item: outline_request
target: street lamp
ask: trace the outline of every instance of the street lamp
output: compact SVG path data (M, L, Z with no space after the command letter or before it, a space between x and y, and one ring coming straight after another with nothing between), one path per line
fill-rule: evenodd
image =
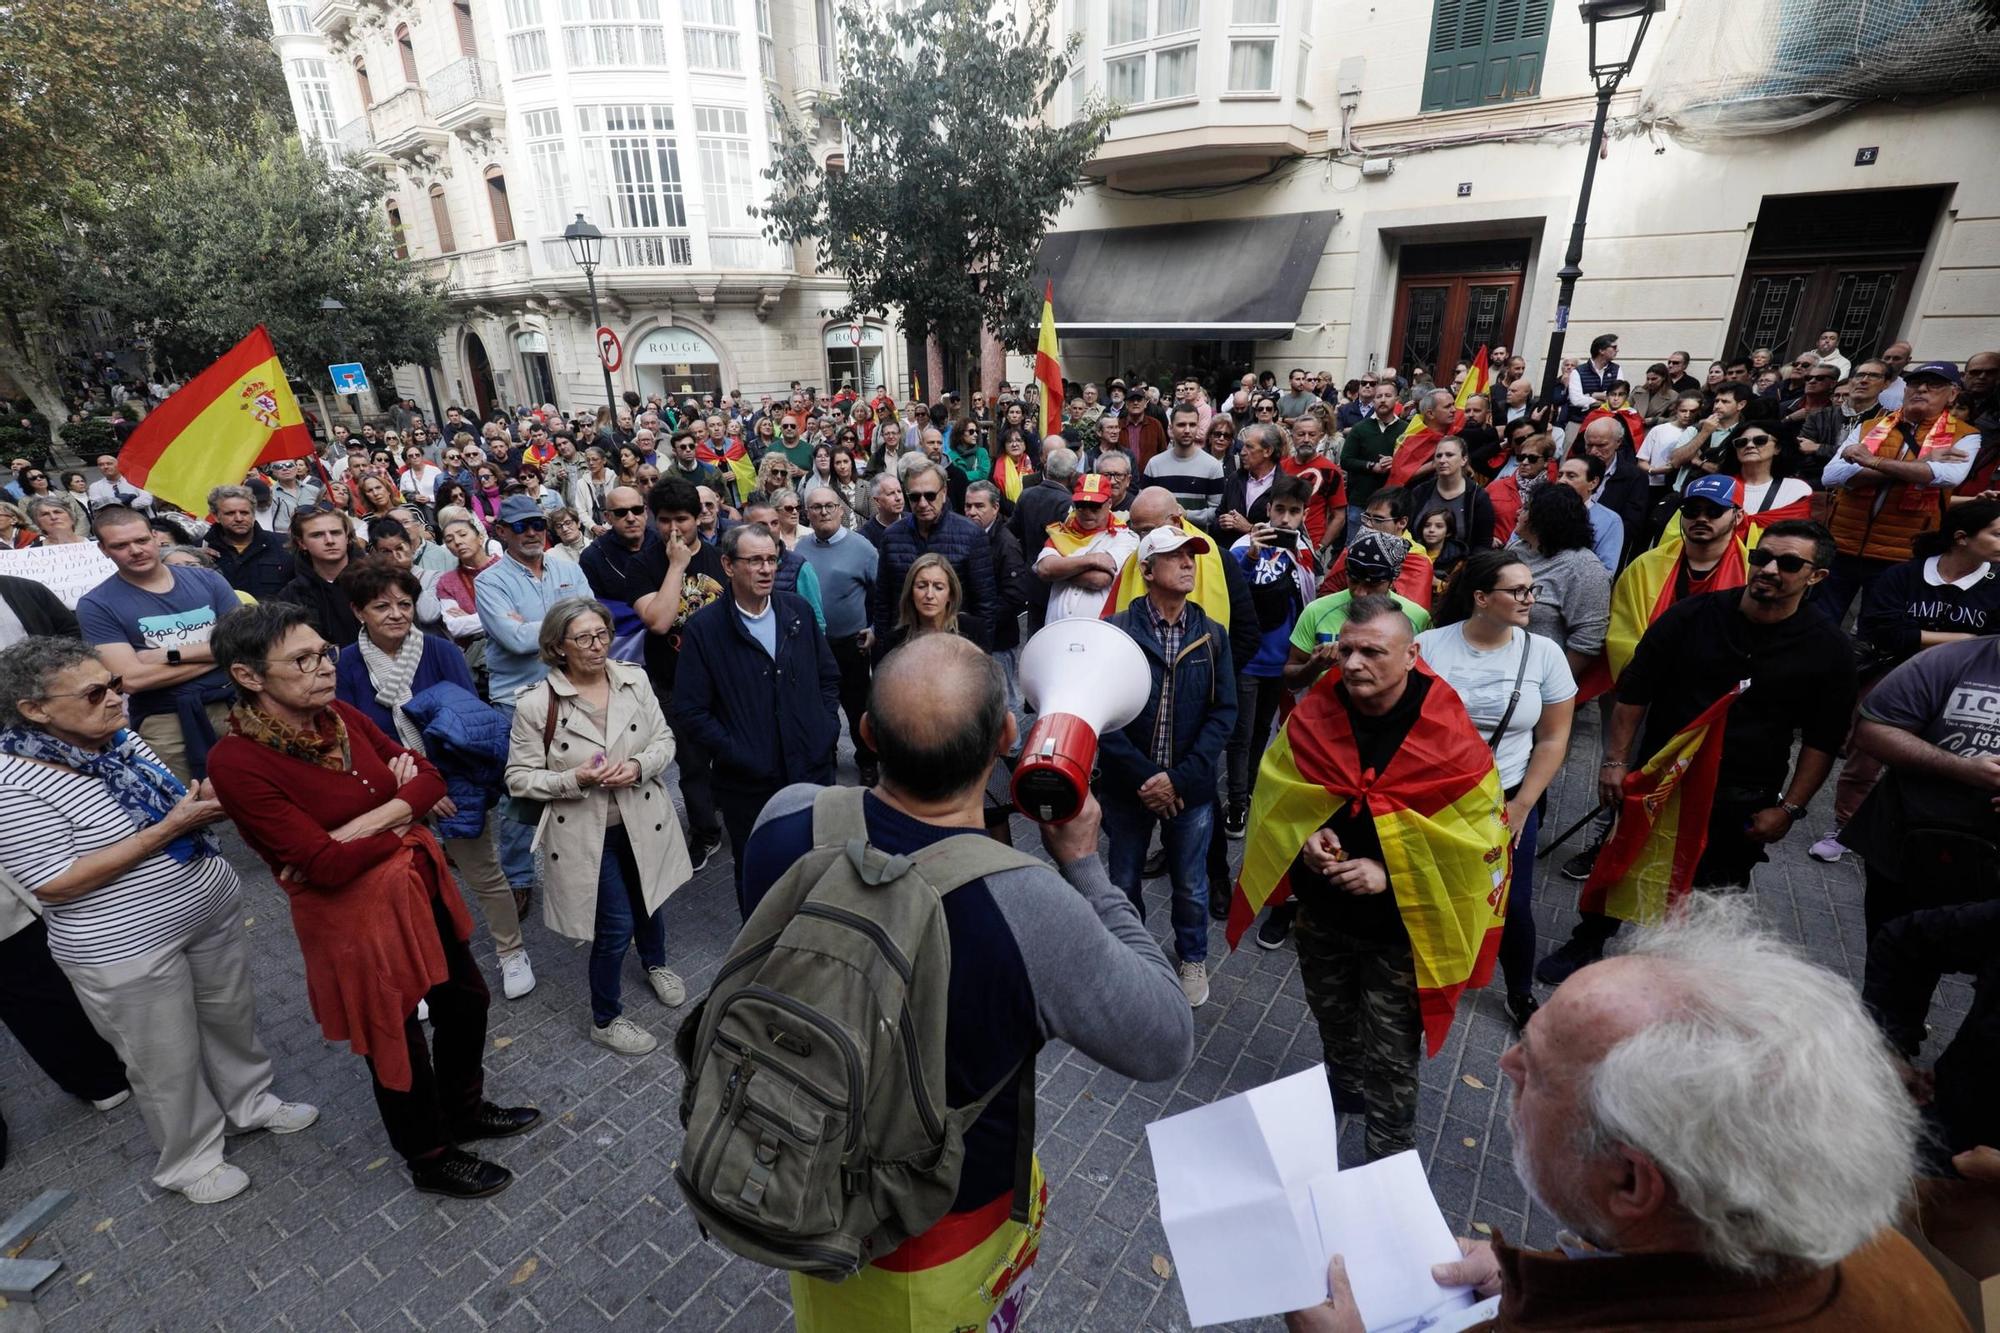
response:
M1575 286L1581 274L1580 266L1586 222L1596 169L1603 145L1610 102L1624 78L1631 72L1653 15L1664 9L1666 0L1582 0L1579 9L1588 33L1590 73L1596 88L1597 99L1589 149L1564 264L1558 273L1559 285L1555 322L1545 366L1542 394L1543 402L1554 402L1559 391L1559 371ZM1628 48L1620 57L1600 58L1600 30L1605 25L1637 19ZM1615 47L1606 31L1604 46Z
M562 234L572 260L584 273L588 287L592 325L591 339L603 374L607 408L615 412L616 396L610 369L604 358L604 349L598 342L596 330L602 326L593 272L602 259L604 237L602 232L586 220L580 211Z
M319 310L334 321L337 344L342 362L351 360L346 335L347 325L345 304L333 296L328 296L319 303ZM358 395L350 393L344 396L358 426L361 418L358 403Z

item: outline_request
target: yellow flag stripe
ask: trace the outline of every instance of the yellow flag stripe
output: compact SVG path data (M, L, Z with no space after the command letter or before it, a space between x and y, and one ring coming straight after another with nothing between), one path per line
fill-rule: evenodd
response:
M144 484L148 490L192 514L206 513L208 491L215 485L240 481L265 448L275 430L303 424L304 418L275 355L244 373L230 390L214 399L182 429L153 465ZM272 411L258 401L258 395L267 393L275 407Z

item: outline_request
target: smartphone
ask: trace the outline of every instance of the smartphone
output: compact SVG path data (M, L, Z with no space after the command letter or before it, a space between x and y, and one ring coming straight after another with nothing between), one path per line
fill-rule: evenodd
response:
M1277 548L1293 550L1298 549L1300 533L1298 529L1278 529L1272 528L1268 539L1264 544Z

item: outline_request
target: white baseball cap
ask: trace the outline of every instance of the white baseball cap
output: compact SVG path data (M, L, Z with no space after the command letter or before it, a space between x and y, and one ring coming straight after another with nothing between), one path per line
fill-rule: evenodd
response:
M1164 524L1146 534L1139 546L1137 554L1141 564L1159 555L1190 547L1195 554L1207 553L1213 548L1204 536L1170 524Z

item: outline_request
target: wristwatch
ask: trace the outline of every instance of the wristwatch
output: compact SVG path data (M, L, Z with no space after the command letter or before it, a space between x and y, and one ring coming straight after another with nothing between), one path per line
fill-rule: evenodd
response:
M1808 812L1805 807L1781 800L1778 804L1780 809L1784 811L1794 823L1804 818Z
M175 648L170 648L166 650L165 660L167 664L171 666L178 666L182 664L182 655L179 649Z

